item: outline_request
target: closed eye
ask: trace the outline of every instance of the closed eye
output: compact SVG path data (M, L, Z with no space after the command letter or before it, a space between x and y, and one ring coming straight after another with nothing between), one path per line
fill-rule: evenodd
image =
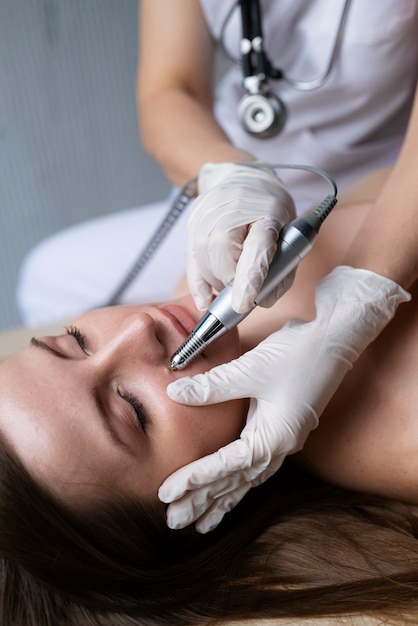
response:
M128 392L119 392L120 396L129 403L134 410L137 420L141 427L144 432L145 432L147 424L147 418L144 409L143 405L139 401L132 393Z
M86 344L86 338L77 327L73 326L71 326L66 328L67 335L73 336L84 353L85 352L87 355Z

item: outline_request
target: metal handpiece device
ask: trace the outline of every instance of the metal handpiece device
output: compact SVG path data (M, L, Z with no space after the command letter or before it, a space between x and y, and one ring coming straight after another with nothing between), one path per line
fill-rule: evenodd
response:
M253 306L247 311L243 313L237 313L232 307L231 303L232 285L227 285L213 301L204 315L191 334L175 353L171 357L170 370L182 369L211 343L239 324L286 276L295 269L301 260L311 249L323 222L337 202L335 195L329 195L318 207L311 212L295 219L283 228L279 236L277 250L269 269L267 276Z

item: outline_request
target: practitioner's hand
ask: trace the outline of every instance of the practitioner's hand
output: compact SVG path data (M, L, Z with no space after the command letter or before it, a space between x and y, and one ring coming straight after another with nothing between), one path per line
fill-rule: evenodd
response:
M206 309L212 300L213 288L219 291L233 280L232 306L239 313L250 310L263 283L277 246L278 235L283 226L295 217L295 209L293 201L274 171L229 163L216 164L208 163L200 171L198 181L199 196L194 203L188 224L187 273L189 288L198 308L202 310ZM262 302L261 306L271 306L292 284L294 272Z
M246 424L239 439L216 452L179 469L164 482L159 491L161 501L170 503L167 514L169 527L181 528L197 520L196 528L201 532L207 532L217 526L226 512L232 509L251 488L262 483L278 470L286 456L301 449L310 431L318 425L318 419L347 372L363 350L381 331L393 316L398 304L409 299L409 294L392 281L371 272L347 267L338 267L318 284L316 295L316 319L311 322L292 320L253 349L234 361L217 367L204 374L180 379L168 386L169 397L183 403L195 405L216 403L238 398L251 397L250 406Z

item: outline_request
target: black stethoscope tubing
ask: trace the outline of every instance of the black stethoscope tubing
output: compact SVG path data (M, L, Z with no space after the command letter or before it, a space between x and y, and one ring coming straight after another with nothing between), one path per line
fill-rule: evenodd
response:
M225 45L225 31L236 7L241 3L243 31L243 40L253 41L256 37L261 37L261 47L249 53L245 51L246 44L241 43L241 63L243 67L244 78L254 75L254 67L250 65L249 56L258 57L257 65L266 76L276 80L282 80L290 86L298 90L307 91L315 89L323 85L331 71L343 36L348 14L352 0L345 0L327 64L323 73L314 79L301 81L287 76L283 70L273 67L269 61L263 46L261 14L259 0L234 0L225 17L220 30L220 45L225 55L235 64L240 64L240 60L230 54Z

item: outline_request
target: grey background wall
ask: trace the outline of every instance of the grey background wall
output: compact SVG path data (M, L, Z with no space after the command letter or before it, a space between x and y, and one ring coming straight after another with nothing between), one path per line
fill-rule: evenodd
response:
M137 58L137 22L138 0L0 0L0 330L17 326L20 322L14 299L14 292L20 264L26 252L44 237L66 226L94 216L164 198L169 190L168 182L143 150L138 136L135 106L135 78Z

